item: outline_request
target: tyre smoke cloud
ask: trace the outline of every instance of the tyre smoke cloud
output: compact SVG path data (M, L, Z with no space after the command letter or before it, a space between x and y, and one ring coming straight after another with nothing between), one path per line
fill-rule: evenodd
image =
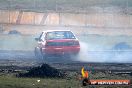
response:
M102 47L101 45L100 48L102 48L101 50L96 49L96 45L98 44L93 45L95 44L91 45L85 42L80 42L80 48L81 46L80 51L80 52L77 57L77 60L83 62L98 62L113 63L132 63L132 59L131 61L132 56L131 52L132 52L131 50L113 50L115 49L107 50L103 49L103 45Z

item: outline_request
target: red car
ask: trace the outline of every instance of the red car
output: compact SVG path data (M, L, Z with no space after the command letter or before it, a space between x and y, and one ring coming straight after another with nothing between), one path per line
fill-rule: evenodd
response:
M34 38L38 41L38 45L35 49L35 54L37 57L42 59L43 57L43 59L47 57L59 55L63 56L64 55L75 55L79 53L80 49L80 45L78 40L72 32L68 30L48 30L50 31L46 31L42 32L39 38Z

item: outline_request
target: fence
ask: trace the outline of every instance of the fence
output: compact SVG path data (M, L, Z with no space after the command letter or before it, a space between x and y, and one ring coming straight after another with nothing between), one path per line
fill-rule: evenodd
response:
M124 14L108 13L54 13L45 13L31 12L17 11L1 10L0 11L0 23L4 23L9 24L7 23L14 24L20 24L37 25L42 25L59 26L79 26L96 27L127 27L132 27L132 15Z

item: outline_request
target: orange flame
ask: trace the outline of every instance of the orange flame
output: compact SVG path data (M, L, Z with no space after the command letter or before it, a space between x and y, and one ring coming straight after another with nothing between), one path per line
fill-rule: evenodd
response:
M84 71L84 66L81 70L82 76L84 78L88 78L89 74L88 76L88 71Z

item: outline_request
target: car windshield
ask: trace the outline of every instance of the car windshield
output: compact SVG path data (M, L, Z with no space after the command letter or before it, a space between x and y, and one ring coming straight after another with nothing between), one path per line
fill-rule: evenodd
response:
M48 40L55 39L75 39L75 37L72 32L68 31L56 31L52 32L48 32L46 36L47 41Z

